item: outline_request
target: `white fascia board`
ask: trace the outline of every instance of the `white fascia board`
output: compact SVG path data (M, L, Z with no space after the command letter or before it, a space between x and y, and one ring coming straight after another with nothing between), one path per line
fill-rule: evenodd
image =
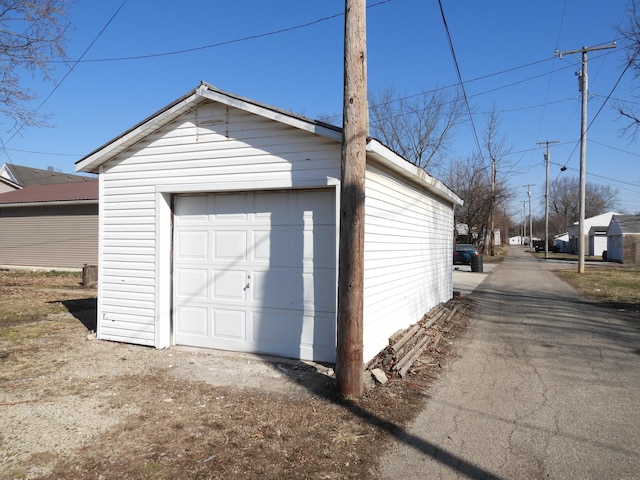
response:
M171 121L184 112L198 103L202 102L203 97L197 93L192 93L186 97L169 106L138 124L128 131L99 148L76 163L76 171L90 173L98 173L99 166Z
M209 89L205 86L201 86L198 93L211 100L226 105L251 113L291 126L298 129L307 131L316 135L330 138L337 141L342 141L342 134L340 130L324 126L314 122L295 115L283 112L241 99Z
M441 182L428 174L422 169L410 163L375 139L371 139L367 144L366 148L367 152L373 154L372 159L376 160L391 170L395 172L425 188L437 196L452 203L454 205L463 205L463 200Z
M10 208L21 207L48 206L60 206L79 205L98 204L98 200L78 200L74 201L63 201L35 202L13 203L0 204L0 209L10 207Z

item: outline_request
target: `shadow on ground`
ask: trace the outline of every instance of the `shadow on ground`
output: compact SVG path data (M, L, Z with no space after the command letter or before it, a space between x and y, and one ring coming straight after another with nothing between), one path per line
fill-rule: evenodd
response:
M95 332L97 327L97 298L81 298L79 299L64 300L48 302L51 303L60 303L91 332Z

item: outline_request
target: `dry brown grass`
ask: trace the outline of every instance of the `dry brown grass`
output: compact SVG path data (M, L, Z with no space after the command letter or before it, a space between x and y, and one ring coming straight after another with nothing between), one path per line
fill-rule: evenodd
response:
M604 266L586 268L584 273L580 274L575 270L560 270L557 274L589 297L602 303L609 304L611 307L635 311L640 311L640 268L631 268L618 265L610 267Z
M300 380L302 387L293 392L216 386L202 381L176 376L170 369L157 367L143 368L137 362L156 354L165 358L171 353L139 347L136 359L116 353L127 349L111 342L86 341L87 330L77 318L64 313L70 304L90 308L91 292L76 288L80 278L70 275L23 274L0 272L0 350L9 354L0 360L0 404L14 416L0 418L0 432L9 432L17 426L9 422L22 411L22 429L35 419L29 409L52 405L53 412L73 412L72 405L91 419L118 419L103 428L95 422L90 442L28 452L26 459L0 466L0 479L30 477L29 470L36 467L46 472L38 478L114 479L127 478L171 479L180 478L270 479L293 478L324 479L377 479L379 455L387 449L390 437L398 435L424 407L430 386L455 355L455 340L467 326L470 309L469 300L459 299L463 313L450 321L437 348L426 351L424 362L404 379L392 379L389 384L372 389L359 399L346 399L336 393L334 383L323 376L324 382ZM38 435L48 437L57 422L38 424ZM0 455L16 447L0 433ZM69 418L63 421L73 433L78 418ZM310 369L308 375L319 376Z

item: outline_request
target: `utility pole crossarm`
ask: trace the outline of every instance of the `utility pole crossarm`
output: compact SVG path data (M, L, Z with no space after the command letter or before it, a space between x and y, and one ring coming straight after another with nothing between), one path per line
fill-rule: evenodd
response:
M564 51L555 50L554 55L562 59L563 55L567 55L579 53L585 53L591 51L595 51L616 48L617 44L614 42L610 45L590 47L585 46L580 49Z

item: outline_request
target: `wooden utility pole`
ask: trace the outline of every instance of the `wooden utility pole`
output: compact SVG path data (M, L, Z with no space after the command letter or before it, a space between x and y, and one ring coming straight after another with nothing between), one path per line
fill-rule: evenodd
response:
M495 224L494 220L495 200L496 178L496 159L492 157L491 160L491 191L490 214L490 256L495 256L495 241L494 232Z
M581 132L580 169L579 224L578 256L578 273L582 274L585 270L585 244L584 240L585 232L585 216L586 194L586 161L587 111L588 89L587 60L587 53L591 51L608 49L617 47L615 41L612 45L593 47L584 46L580 49L561 52L556 49L555 53L560 59L564 55L578 53L582 53L582 70L578 72L579 82L579 90L582 96L581 125Z
M528 185L523 185L528 188L529 208L529 247L532 248L533 246L532 225L532 217L531 196L531 187L536 185L534 184L526 184Z
M343 395L360 396L363 390L363 291L365 172L366 163L367 119L366 0L345 0L344 72L343 131L341 167L340 220L338 297L336 375L338 389Z
M545 191L545 259L549 258L548 257L549 233L549 170L550 156L549 145L553 143L559 143L559 141L550 141L548 140L544 142L535 142L539 145L546 144L546 151L544 155L545 161L546 176Z

